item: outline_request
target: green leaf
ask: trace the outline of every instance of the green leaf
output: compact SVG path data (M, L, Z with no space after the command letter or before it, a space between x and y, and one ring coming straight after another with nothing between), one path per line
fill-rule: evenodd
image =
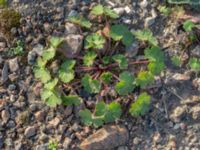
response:
M50 45L54 48L60 47L59 46L63 41L63 39L58 37L52 37L50 40Z
M104 14L109 17L115 19L119 17L119 16L116 12L111 9L107 7L104 7Z
M136 79L136 83L142 88L144 88L149 85L153 83L154 81L154 77L152 73L147 71L140 71Z
M36 67L42 68L45 67L45 66L47 62L47 61L43 59L40 57L38 57L36 63Z
M104 12L104 7L103 6L99 4L99 5L93 7L91 11L91 13L98 16L98 15L102 15Z
M139 40L147 42L152 45L155 46L159 45L158 44L158 42L156 38L154 37L152 32L150 31L152 30L146 29L142 29L144 30L139 30L135 32L134 33L135 37Z
M86 125L92 125L92 113L87 109L83 110L82 109L79 113L79 115L81 118L82 122Z
M144 93L141 93L135 102L131 104L131 107L129 111L130 112L132 116L139 117L137 116L143 115L147 112L149 111L150 101L151 98L146 92L142 92Z
M118 94L121 95L126 95L130 93L134 90L135 87L134 82L134 77L131 73L127 72L124 72L119 75L120 80L115 86L115 88Z
M91 48L98 49L102 49L103 48L106 41L104 37L96 33L94 33L92 34L87 36L85 40L85 49L90 49Z
M74 76L74 71L72 70L65 70L61 68L59 71L58 75L61 81L65 83L68 83L73 80L75 75Z
M92 121L92 125L93 124L95 128L99 128L98 127L103 125L103 123L104 123L102 119L97 117L98 118L94 117Z
M62 82L67 83L68 83L73 80L75 75L74 76L74 71L73 69L76 63L76 62L77 61L73 60L67 59L69 60L65 60L61 65L61 68L59 70L58 75Z
M122 43L126 46L128 46L132 44L134 39L133 40L133 36L131 32L129 31L127 26L123 25L119 24L121 25L115 25L111 26L110 33L111 38L116 41L118 41L122 40Z
M75 95L70 95L66 96L62 95L61 99L62 97L62 103L65 105L80 105L81 101L81 98L79 96Z
M77 15L78 16L71 16L68 18L70 22L74 23L75 24L79 25L86 28L91 28L92 25L90 21L89 21L85 18L81 16Z
M46 89L53 90L57 84L58 82L58 78L54 78L56 79L51 80L44 85L45 90Z
M51 76L48 70L44 68L34 67L34 70L33 71L36 78L39 79L44 83L48 82L51 78Z
M95 116L103 116L103 118L107 110L107 107L104 101L101 101L97 103L95 108L96 112L95 110Z
M193 28L197 26L192 22L193 21L187 20L183 23L183 27L186 32L188 32L192 31Z
M119 103L115 102L110 103L107 107L107 113L105 115L105 120L104 118L105 122L106 123L113 122L114 121L119 118L120 118L120 117L122 113L121 107Z
M107 7L105 7L100 4L95 6L91 9L93 10L90 12L94 15L100 16L101 15L105 15L111 18L114 18L115 19L119 17L117 13L111 9Z
M107 84L111 82L112 75L113 74L109 72L105 72L103 73L102 73L101 77L100 77L103 82L107 83Z
M99 93L101 89L101 85L99 81L97 80L93 80L90 75L86 74L82 79L81 82L85 90L86 91L90 93Z
M51 91L47 89L43 89L41 93L41 97L43 101L44 100L48 106L52 107L56 107L57 105L61 104L62 101L59 95L56 91L53 90Z
M84 55L83 60L84 65L88 66L92 66L96 57L97 57L97 54L93 51L89 51Z
M118 55L115 55L112 57L114 61L118 63L121 70L122 69L127 69L128 65L128 62L125 56L120 54L116 54Z
M76 63L76 61L75 60L67 59L69 60L65 60L61 65L61 68L64 70L72 70L74 67Z
M104 65L106 65L110 63L110 57L108 56L104 56L102 59Z
M98 127L106 123L112 122L119 118L121 118L120 117L122 113L121 107L119 103L115 102L113 102L107 105L105 102L101 101L96 104L95 110L95 114L93 114L87 109L80 111L80 116L83 123L87 125L93 125L94 127Z
M145 57L149 59L150 61L149 65L148 63L148 68L151 73L154 74L160 74L160 73L165 67L165 62L164 64L165 59L164 52L158 47L153 47L145 49Z
M154 61L152 63L151 61L148 65L148 69L152 74L157 75L161 73L161 71L163 71L165 67L165 66L164 62L160 62Z
M56 53L55 49L52 47L50 47L50 48L44 51L42 55L43 60L48 61L54 58Z
M171 60L173 64L174 65L178 67L180 67L182 63L182 62L180 58L181 57L176 56L172 56Z
M188 66L189 65L191 69L198 70L200 70L200 59L198 58L193 57L191 58L190 58L189 62Z
M163 15L168 16L170 15L172 11L169 7L165 6L163 6L159 5L158 9Z

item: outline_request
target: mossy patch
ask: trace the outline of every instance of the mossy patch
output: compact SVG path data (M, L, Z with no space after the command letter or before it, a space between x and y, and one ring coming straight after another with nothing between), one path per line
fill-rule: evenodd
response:
M11 32L10 32L13 27L18 27L20 24L20 20L21 16L20 13L19 13L14 10L10 9L7 9L3 10L0 14L0 31L6 36L8 37L6 38L10 38L11 36Z

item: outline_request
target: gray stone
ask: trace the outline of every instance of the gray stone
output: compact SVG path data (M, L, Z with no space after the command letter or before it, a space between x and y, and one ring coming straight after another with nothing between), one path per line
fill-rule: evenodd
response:
M0 149L3 148L3 144L4 144L3 138L0 138Z
M126 10L122 7L118 7L120 8L115 8L113 9L120 17L125 11Z
M145 0L141 1L139 5L141 6L139 7L146 8L148 5L148 0Z
M30 51L28 54L28 58L27 56L28 60L28 64L30 65L33 65L35 62L37 57L37 53L34 51Z
M19 69L18 58L17 57L13 59L10 59L9 62L9 68L11 72L14 72L18 70Z
M24 134L26 138L29 138L35 135L36 133L36 127L34 126L29 126L31 127L27 127L25 130Z
M93 134L91 135L80 144L80 149L85 150L100 150L100 149L104 150L109 149L113 149L116 147L124 145L128 142L129 138L129 134L127 129L125 127L118 125L108 125L98 130Z
M59 47L57 50L62 53L63 53L65 57L70 58L72 58L78 55L82 48L83 41L83 37L84 36L80 35L71 34L69 35L66 37L65 37L63 42Z
M67 22L65 25L65 33L66 35L71 34L77 34L78 33L78 29L74 24Z
M127 57L131 58L132 57L136 56L138 52L139 47L139 43L137 42L133 42L130 46L126 47L126 53Z
M3 110L1 113L1 117L3 121L3 123L7 123L10 118L10 114L8 110Z
M3 67L3 69L1 75L1 83L5 83L8 79L8 63L5 63Z
M198 57L200 57L200 45L196 46L192 51L192 54Z
M155 22L155 17L147 17L145 20L145 27L149 27L153 25Z
M32 51L35 52L36 52L37 55L41 56L43 52L44 48L45 47L41 44L37 44L33 47Z

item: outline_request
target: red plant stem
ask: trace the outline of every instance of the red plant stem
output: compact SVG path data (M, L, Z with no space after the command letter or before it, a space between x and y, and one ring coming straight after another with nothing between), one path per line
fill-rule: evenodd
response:
M120 81L119 77L113 73L113 77L119 81Z
M147 64L150 62L147 60L144 60L140 61L132 61L127 64L131 65L143 64ZM102 69L108 69L114 67L116 67L120 64L116 63L112 63L114 64L111 64L107 66L104 68Z
M94 71L101 70L105 70L116 67L120 64L117 63L113 63L113 64L108 65L102 68L96 67L80 67L76 68L76 72L87 71ZM127 64L131 65L146 64L150 63L149 62L148 60L141 60L139 61L132 61Z

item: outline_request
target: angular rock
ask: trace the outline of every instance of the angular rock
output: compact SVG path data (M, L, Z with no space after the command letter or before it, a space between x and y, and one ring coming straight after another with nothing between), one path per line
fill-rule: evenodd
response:
M5 63L3 67L3 69L1 75L1 83L5 83L8 79L8 63Z
M192 51L192 54L198 57L200 57L200 45L196 46Z
M36 127L35 126L31 126L31 127L26 128L24 134L26 138L29 138L35 135L36 133Z
M108 125L100 129L96 132L83 141L80 145L80 149L85 150L103 150L112 149L116 147L124 145L128 142L129 138L129 134L127 129L124 127L120 125Z
M69 35L65 38L63 42L59 47L57 50L62 53L63 53L64 56L68 58L72 58L78 55L82 47L83 43L83 36L81 35L71 34Z
M60 121L61 120L57 117L53 119L54 120L49 121L49 124L53 126L53 127L57 127L59 125Z
M44 111L39 111L35 113L35 116L36 120L40 121L40 122L44 121L45 113Z
M19 69L18 58L17 57L13 59L10 59L9 62L9 68L11 72L14 72L18 70Z
M1 117L3 121L3 123L7 123L10 118L10 114L8 110L3 110L1 113Z
M120 8L115 8L113 9L120 17L125 11L126 10L122 7L118 7Z
M41 44L37 44L33 47L32 52L36 52L37 55L41 56L43 52L44 48L45 47Z
M66 35L71 34L77 34L78 33L78 29L74 24L67 22L65 25L65 33Z

